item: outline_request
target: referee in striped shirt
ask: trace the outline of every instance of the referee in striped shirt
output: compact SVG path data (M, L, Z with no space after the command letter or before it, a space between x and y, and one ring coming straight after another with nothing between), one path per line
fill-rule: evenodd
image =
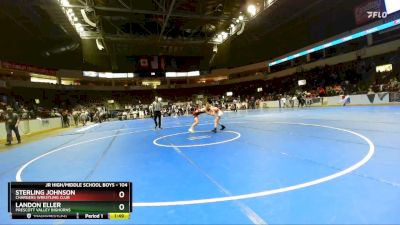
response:
M157 125L160 129L162 129L161 124L161 115L162 105L158 98L159 97L155 97L155 101L152 104L153 109L153 113L155 125L155 129L157 129ZM158 119L158 124L157 121L157 117Z

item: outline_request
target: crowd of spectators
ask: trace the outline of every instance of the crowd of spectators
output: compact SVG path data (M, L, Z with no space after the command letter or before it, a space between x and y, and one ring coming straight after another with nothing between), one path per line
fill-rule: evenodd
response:
M101 94L94 92L69 94L67 90L60 93L55 92L48 95L47 99L53 99L45 104L35 102L34 99L26 100L26 96L12 94L0 96L0 114L4 112L7 105L12 106L22 119L57 117L63 118L65 126L70 126L69 121L83 121L70 118L75 116L86 115L85 120L92 121L100 121L111 118L120 119L141 118L150 117L152 113L151 103L156 95L163 98L163 116L178 116L190 114L199 102L198 95L213 99L216 104L223 108L232 110L254 108L258 107L260 102L266 101L297 98L302 99L354 94L368 94L380 92L400 92L399 72L376 72L376 63L365 60L359 60L348 63L331 66L318 67L307 71L300 71L290 76L272 79L260 80L228 85L214 86L203 88L190 89L125 92ZM306 80L305 85L299 86L298 80ZM232 92L232 96L227 96L226 92Z
M301 92L312 98L320 97L355 94L362 94L382 92L396 92L400 91L400 77L399 73L393 72L375 72L376 67L374 63L367 63L363 61L341 64L330 66L318 67L308 71L300 71L290 76L270 80L249 82L245 84L238 84L228 87L237 96L244 96L248 99L253 96L264 101L278 100L285 96L296 96ZM306 84L299 87L298 80L305 80ZM262 88L260 92L256 90Z

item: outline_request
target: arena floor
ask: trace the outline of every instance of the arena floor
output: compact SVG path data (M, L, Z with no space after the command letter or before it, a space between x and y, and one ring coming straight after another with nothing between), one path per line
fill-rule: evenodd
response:
M148 119L112 122L72 130L34 142L14 146L9 150L0 152L0 224L197 224L400 224L400 106L376 106L372 107L343 107L292 109L272 109L225 113L223 120L228 130L216 134L209 132L212 127L212 117L202 114L196 134L188 134L187 130L192 121L193 117L163 118L163 130L154 131L153 121ZM123 221L55 220L11 220L7 213L7 181L132 181L134 186L134 207L130 220Z

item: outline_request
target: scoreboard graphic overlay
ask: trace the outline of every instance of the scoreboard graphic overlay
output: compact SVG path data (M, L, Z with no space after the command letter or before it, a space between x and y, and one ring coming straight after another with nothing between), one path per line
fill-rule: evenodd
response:
M132 182L8 182L8 190L9 194L8 209L12 219L119 219L129 219L132 208Z

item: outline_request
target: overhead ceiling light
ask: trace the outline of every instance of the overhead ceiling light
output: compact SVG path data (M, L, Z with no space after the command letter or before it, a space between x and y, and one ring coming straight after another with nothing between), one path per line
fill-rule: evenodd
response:
M250 15L252 17L256 15L256 12L257 10L255 5L250 5L247 7L247 11Z
M87 24L93 27L96 27L97 26L96 23L90 20L87 15L85 9L81 9L81 13L84 20Z
M218 47L219 46L215 45L213 47L213 52L216 53L218 52Z
M71 22L75 22L73 21L77 22L79 22L74 20L75 16L74 14L69 14L68 17Z
M221 32L222 38L225 39L229 36L228 35L226 32Z
M97 38L96 41L97 48L101 51L104 49L104 45L103 44L99 38Z
M236 23L239 23L241 21L238 19L236 19Z
M230 27L233 28L236 26L234 24L230 24Z
M68 0L60 0L61 5L64 6L70 6L70 4Z
M71 6L69 0L59 0L56 2L58 2L62 10L65 14L67 17L67 18L71 24L75 29L81 38L82 38L82 35L84 35L86 30L85 31L86 24L92 26L92 27L96 27L96 23L89 20L84 12L82 15L83 19L86 23L85 22L85 27L80 23L79 18L75 15L74 11ZM97 33L98 34L99 33L95 32L93 33ZM81 10L85 11L84 9Z
M243 21L244 18L241 14L238 18L239 21Z
M75 23L75 27L78 32L83 32L84 30L84 29L81 23Z

